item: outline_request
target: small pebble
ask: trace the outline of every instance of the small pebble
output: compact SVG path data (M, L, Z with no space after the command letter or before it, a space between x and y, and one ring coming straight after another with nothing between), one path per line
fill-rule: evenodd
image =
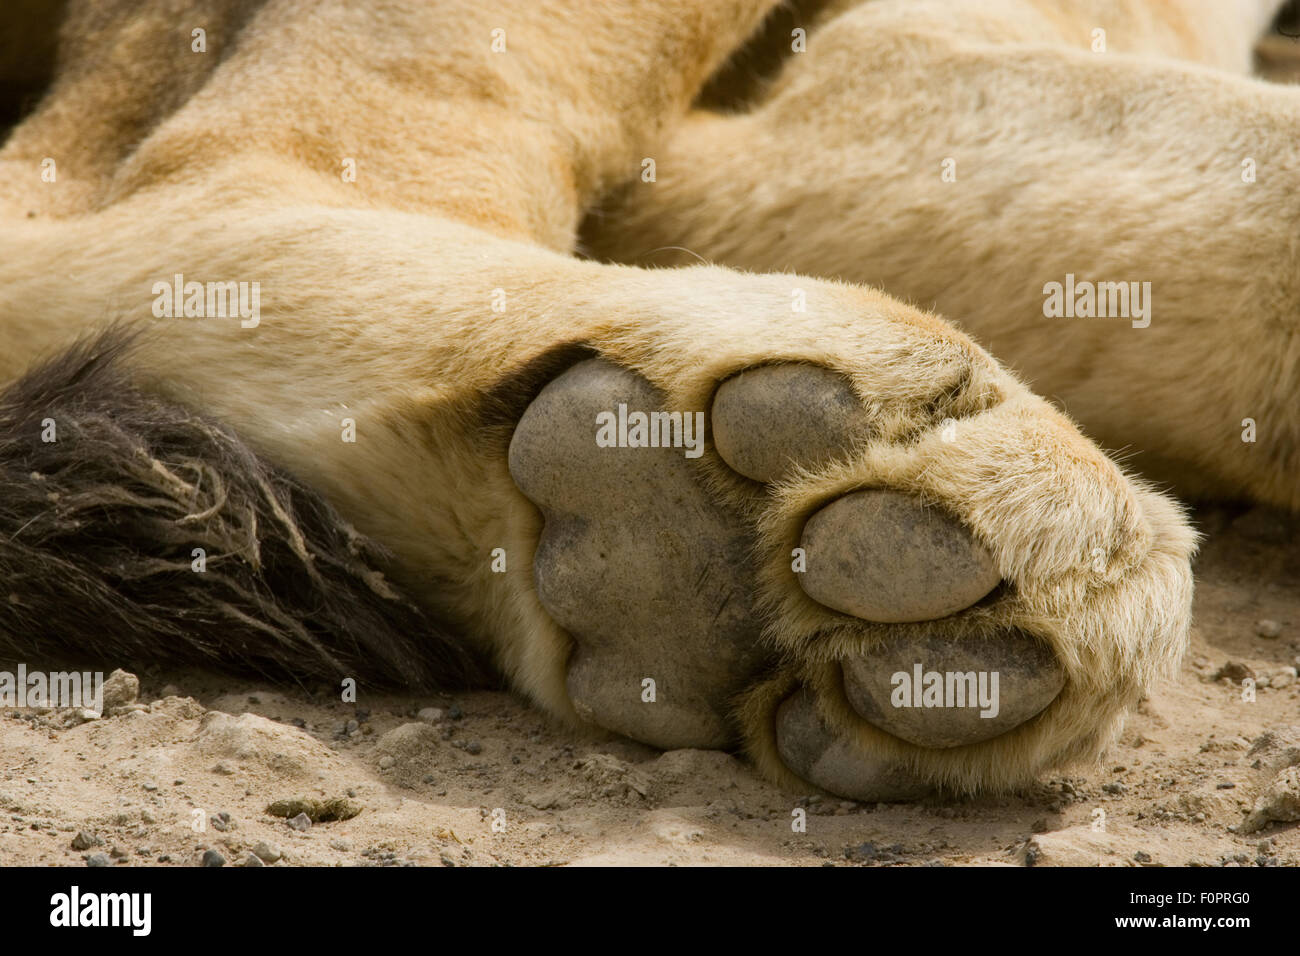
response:
M133 703L138 699L139 691L139 681L136 675L119 669L112 672L104 682L101 691L102 713L107 714L115 708Z
M459 720L463 718L464 714L463 710L461 709L459 705L453 704L448 711L448 716L453 720Z
M209 849L202 855L201 864L204 867L220 867L225 865L225 859L217 850Z
M109 858L105 853L95 853L86 858L86 865L89 867L108 867L112 865Z
M312 826L312 822L309 816L304 812L288 820L288 825L293 829L300 831L306 831Z
M79 831L73 839L71 845L72 849L80 851L88 849L94 846L100 845L102 841L98 836L84 831Z
M266 865L255 853L250 853L242 865L245 867L263 867Z
M1268 619L1264 619L1256 622L1255 627L1255 634L1260 637L1266 639L1274 639L1280 636L1282 629L1280 622Z
M1250 667L1242 663L1234 661L1228 661L1216 672L1213 679L1217 680L1227 678L1235 683L1247 678L1255 678L1256 674Z
M443 711L438 708L427 707L420 710L417 715L418 719L427 723L435 723L443 719Z
M380 759L379 764L380 769L390 769L396 765L396 759L390 755L385 755Z
M267 863L274 863L281 859L282 855L280 850L277 846L263 842L259 842L252 848L252 853Z

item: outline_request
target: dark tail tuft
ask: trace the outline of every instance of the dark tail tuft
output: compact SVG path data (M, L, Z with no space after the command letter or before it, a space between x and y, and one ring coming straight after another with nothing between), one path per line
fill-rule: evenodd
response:
M377 544L359 535L316 493L261 459L229 429L132 386L119 361L131 342L118 330L78 344L0 392L0 655L16 660L96 659L114 666L153 663L255 670L275 680L346 677L413 689L467 685L482 677L477 664L448 632L397 592L380 571L387 556ZM195 571L201 548L207 570Z

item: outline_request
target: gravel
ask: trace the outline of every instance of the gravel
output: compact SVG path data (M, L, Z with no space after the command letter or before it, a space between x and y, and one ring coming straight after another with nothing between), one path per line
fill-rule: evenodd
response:
M1254 630L1256 635L1265 639L1275 639L1279 637L1282 631L1282 626L1279 622L1267 619L1263 619L1256 622Z
M102 844L102 839L95 835L84 831L79 831L73 839L71 845L72 849L79 851L83 851Z
M113 671L104 682L102 689L102 713L108 715L116 708L123 707L136 702L139 696L140 684L137 676L123 670L118 669Z
M282 858L282 853L278 846L261 841L257 843L252 849L252 853L266 863L274 863L278 861Z

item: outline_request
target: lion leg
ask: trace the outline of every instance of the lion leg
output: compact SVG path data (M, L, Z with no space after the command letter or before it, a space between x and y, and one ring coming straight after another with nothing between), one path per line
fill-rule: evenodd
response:
M288 210L245 217L234 245L212 223L180 253L144 219L63 249L62 264L142 313L150 278L202 267L217 275L265 274L260 322L155 320L131 357L137 379L230 425L396 555L395 580L452 621L527 695L547 709L663 746L748 746L772 775L867 799L913 794L928 786L1004 787L1103 746L1138 695L1181 654L1189 618L1191 533L1170 501L1128 480L1096 447L956 330L872 291L793 276L747 276L716 268L645 272L582 262L434 219L363 211ZM948 690L903 712L890 701L898 673L974 682L960 705ZM608 423L625 412L681 414L653 443ZM45 309L56 316L85 308L81 284L48 294Z
M576 260L559 253L587 195L645 142L632 135L607 146L557 143L555 127L513 112L509 125L475 152L453 127L483 104L480 96L448 101L440 126L411 134L438 169L406 202L382 178L353 199L325 173L348 144L311 142L321 170L251 146L220 159L184 148L234 116L273 137L277 118L240 99L236 81L228 97L197 97L124 161L104 211L64 221L21 221L0 238L0 357L55 348L106 306L138 335L128 359L137 384L236 429L253 448L318 493L393 554L392 577L494 661L513 686L551 712L665 746L746 746L772 776L866 799L915 794L931 786L1001 788L1103 747L1136 697L1181 654L1187 635L1193 538L1176 505L1126 476L1067 421L950 325L870 290L792 275L752 276L713 267L658 273ZM189 315L165 304L173 278L259 282L259 307L237 315ZM537 155L560 170L559 195L527 177ZM910 672L909 701L893 698ZM383 126L354 132L382 139ZM23 321L40 301L40 322Z
M959 0L925 0L909 3L873 0L837 0L817 9L813 24L816 29L835 29L831 22L844 13L872 17L878 27L937 31L990 44L1045 44L1078 51L1182 59L1241 73L1251 73L1255 46L1288 0L1130 0L1120 3L1109 0L989 0L974 5ZM874 7L870 14L856 14L862 7Z

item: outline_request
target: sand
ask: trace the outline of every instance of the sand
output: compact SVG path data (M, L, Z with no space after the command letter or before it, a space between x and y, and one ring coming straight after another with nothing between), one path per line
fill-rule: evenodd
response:
M1196 515L1207 539L1198 561L1198 592L1192 645L1177 678L1156 690L1133 714L1121 739L1099 763L1048 775L1024 793L901 804L862 804L783 791L761 780L742 759L719 752L680 750L663 753L624 740L591 738L555 726L510 693L486 692L429 696L366 696L356 704L342 704L333 688L293 688L211 673L130 667L140 678L139 703L115 716L83 721L75 712L3 709L0 721L0 865L195 866L219 853L226 866L245 865L254 846L275 865L1015 865L1300 865L1300 694L1300 683L1291 676L1300 656L1300 519L1262 509L1211 508ZM320 817L319 801L349 819L319 820L300 830L267 807L290 799ZM1252 672L1267 683L1246 701L1238 679Z

